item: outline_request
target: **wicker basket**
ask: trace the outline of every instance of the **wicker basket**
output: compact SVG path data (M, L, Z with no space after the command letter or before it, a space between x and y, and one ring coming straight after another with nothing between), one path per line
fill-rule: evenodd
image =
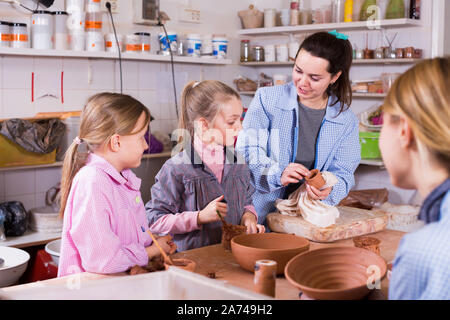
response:
M257 89L257 83L247 78L238 78L240 79L235 79L234 82L236 85L238 91L256 91Z
M260 11L256 9L255 10L253 5L250 5L248 10L243 10L238 12L238 16L239 16L241 20L242 26L244 29L255 28L259 28L263 27L263 20L264 16L263 12Z

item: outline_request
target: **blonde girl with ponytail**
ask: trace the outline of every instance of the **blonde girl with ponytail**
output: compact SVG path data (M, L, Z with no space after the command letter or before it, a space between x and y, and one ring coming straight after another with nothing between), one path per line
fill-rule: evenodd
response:
M130 169L139 167L143 153L148 147L144 136L150 123L150 114L147 108L138 101L127 95L111 93L100 93L91 97L82 111L79 133L67 151L64 160L61 184L61 204L60 215L64 218L58 277L80 272L109 273L124 272L136 265L143 266L148 264L149 259L159 256L159 251L147 233L141 229L148 230L144 207L139 190L141 182ZM167 253L173 253L176 249L169 236L157 240Z
M379 142L384 162L394 185L406 189L416 189L424 199L418 217L427 224L417 231L404 236L397 251L390 280L389 291L389 299L450 299L450 94L450 57L423 61L399 77L390 90L383 106L384 122Z
M174 235L174 240L179 251L220 243L222 236L222 218L231 224L247 226L247 233L265 232L264 227L257 222L257 215L252 202L253 189L250 183L250 172L244 160L234 153L234 145L238 134L241 129L242 102L236 91L220 81L208 80L186 84L182 94L180 122L178 132L180 139L179 144L181 152L175 155L165 163L155 178L155 182L151 190L151 200L145 205L150 228L153 232L165 234L169 233Z

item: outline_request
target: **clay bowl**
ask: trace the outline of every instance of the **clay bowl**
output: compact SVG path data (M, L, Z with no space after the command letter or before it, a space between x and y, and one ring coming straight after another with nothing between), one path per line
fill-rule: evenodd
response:
M274 260L278 263L277 270L277 275L283 274L285 266L289 260L300 253L309 250L309 240L301 237L290 234L272 233L260 233L256 234L248 234L236 236L231 241L231 250L234 257L241 267L253 273L256 260Z
M196 263L194 261L187 259L181 258L179 259L171 259L173 263L173 265L164 264L166 270L168 270L169 267L175 267L183 269L189 271L194 272L194 271L196 267Z
M386 263L382 257L370 251L364 249L353 247L332 247L328 248L319 249L299 254L289 261L285 268L285 275L289 282L299 289L310 298L321 300L356 300L364 298L370 291L367 285L368 279L374 277L376 273L367 271L369 266L375 266L379 267L380 280L385 276L387 269Z
M309 176L307 177L306 178L307 183L313 186L318 189L320 189L325 185L325 181L321 173L318 169L313 169L312 171L311 169Z

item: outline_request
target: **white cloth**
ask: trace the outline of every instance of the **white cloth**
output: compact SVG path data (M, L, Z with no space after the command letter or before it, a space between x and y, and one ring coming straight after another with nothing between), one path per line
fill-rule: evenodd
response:
M326 204L319 200L314 200L309 197L306 190L306 183L303 183L296 191L289 195L288 200L278 200L276 206L281 214L292 216L302 216L305 220L318 227L324 228L334 224L339 216L339 212L337 208ZM338 181L335 175L331 172L323 171L322 175L325 181L325 184L322 189L333 187Z

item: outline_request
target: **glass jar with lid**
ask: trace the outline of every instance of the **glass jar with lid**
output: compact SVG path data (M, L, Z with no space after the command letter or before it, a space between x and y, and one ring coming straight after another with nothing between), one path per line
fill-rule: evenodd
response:
M251 57L250 48L250 40L246 39L242 40L241 39L240 57L240 61L243 62L248 62L252 61Z
M257 62L261 62L265 61L264 58L264 48L261 46L256 46L254 47L253 48L253 61Z

